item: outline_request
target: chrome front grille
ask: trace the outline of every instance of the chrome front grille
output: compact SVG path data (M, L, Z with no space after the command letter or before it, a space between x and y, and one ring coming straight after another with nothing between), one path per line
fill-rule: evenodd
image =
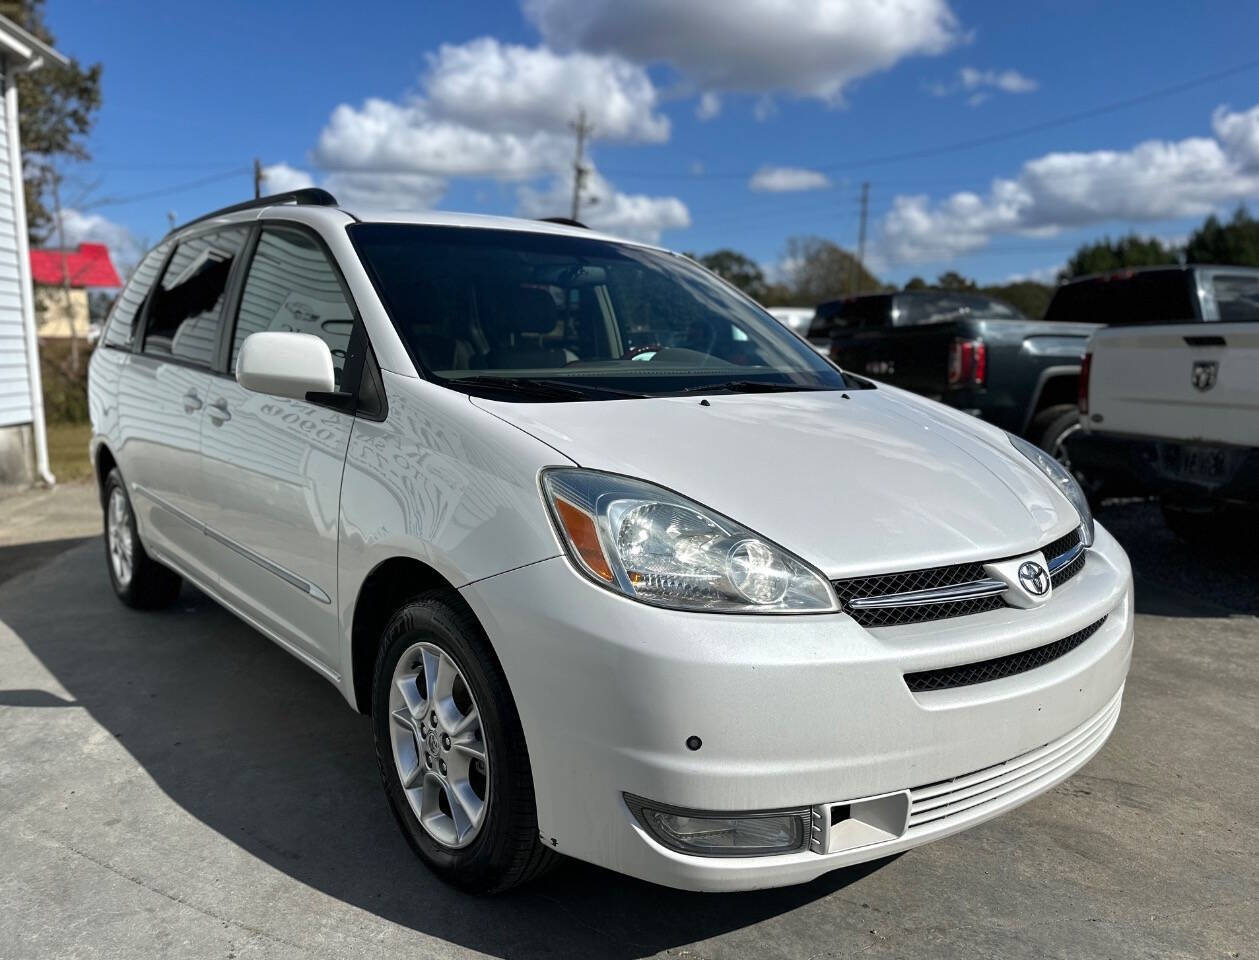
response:
M1006 606L1001 596L1006 588L1003 582L987 577L982 563L972 562L926 569L832 581L842 608L864 627L882 627L945 619L995 610ZM1084 566L1085 553L1077 528L1041 548L1048 564L1052 582L1055 589L1077 574Z

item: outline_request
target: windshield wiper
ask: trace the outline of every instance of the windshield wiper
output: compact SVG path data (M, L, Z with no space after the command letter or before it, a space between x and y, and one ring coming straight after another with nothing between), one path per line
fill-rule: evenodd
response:
M729 381L698 385L683 389L682 393L687 394L717 391L724 391L735 393L803 392L812 391L838 389L833 387L804 385L789 383L758 381L753 380L733 380Z
M623 398L643 398L645 395L593 384L575 383L554 379L519 377L502 377L486 375L450 378L447 382L453 386L466 385L532 397L542 400L589 400L593 394Z

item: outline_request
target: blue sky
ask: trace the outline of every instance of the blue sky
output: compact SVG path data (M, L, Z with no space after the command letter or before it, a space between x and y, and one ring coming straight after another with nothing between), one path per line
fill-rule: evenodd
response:
M1051 5L945 0L529 0L510 2L180 4L50 0L47 15L61 51L104 64L104 105L90 143L94 161L69 171L67 228L74 239L106 239L124 262L165 233L169 211L181 220L251 195L250 163L260 156L274 188L320 182L357 206L457 209L508 214L567 213L572 142L566 122L581 105L593 116L591 203L581 216L596 226L700 253L729 245L775 270L791 235L816 234L855 247L861 182L871 183L869 258L880 277L893 281L955 269L989 282L1027 275L1048 278L1082 240L1129 231L1182 239L1204 215L1259 196L1259 4L1057 2ZM1252 66L1114 111L963 150L939 152L943 146L991 137L1245 66Z

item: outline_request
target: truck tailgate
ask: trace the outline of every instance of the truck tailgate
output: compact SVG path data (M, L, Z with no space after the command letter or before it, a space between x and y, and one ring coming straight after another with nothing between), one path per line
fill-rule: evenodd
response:
M1219 322L1148 326L1111 327L1097 332L1090 342L1092 365L1089 386L1088 424L1091 430L1167 439L1201 441L1251 446L1259 445L1259 322Z

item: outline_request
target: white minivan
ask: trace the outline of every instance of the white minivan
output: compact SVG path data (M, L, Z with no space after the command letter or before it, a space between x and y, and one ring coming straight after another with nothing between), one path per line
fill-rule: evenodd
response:
M405 837L430 868L467 890L500 891L537 875L564 854L678 889L735 890L798 883L851 863L879 858L974 825L1046 791L1093 757L1116 724L1133 642L1132 577L1124 551L1094 519L1074 479L1039 449L962 413L837 369L731 287L680 255L568 225L476 216L352 213L317 188L241 204L178 228L143 259L114 309L91 363L92 452L105 509L108 570L118 597L135 608L169 604L187 580L335 684L353 708L371 714L383 788Z

